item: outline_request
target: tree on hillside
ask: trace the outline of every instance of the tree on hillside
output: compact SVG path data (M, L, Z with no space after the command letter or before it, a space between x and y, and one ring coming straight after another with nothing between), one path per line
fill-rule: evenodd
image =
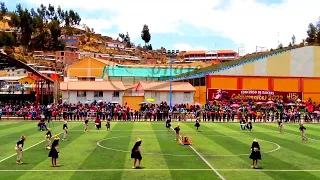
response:
M85 24L83 24L83 28L84 28L87 39L87 42L90 42L91 37L94 36L95 32L94 33L94 28L91 28L89 27Z
M281 42L278 46L278 49L282 49L283 48L283 44Z
M317 29L313 23L310 23L308 27L307 33L308 37L307 37L306 41L310 46L310 44L314 44L316 41L317 33Z
M4 2L0 2L0 20L3 20L4 16L8 13L8 10Z
M149 30L148 25L145 24L143 27L143 29L141 33L141 37L144 42L145 42L145 46L150 42L151 38L151 36Z
M291 43L293 45L295 45L296 42L296 38L294 34L291 39L292 40Z
M132 43L128 32L126 34L120 33L119 34L119 38L122 40L120 41L126 44L126 47L130 48L135 44Z

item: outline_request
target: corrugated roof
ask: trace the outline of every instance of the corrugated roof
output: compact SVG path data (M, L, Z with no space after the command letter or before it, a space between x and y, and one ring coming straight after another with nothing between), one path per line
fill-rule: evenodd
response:
M63 91L69 90L72 91L123 91L126 89L122 82L120 81L71 81L69 82L61 82L60 85L60 89Z
M141 86L144 91L170 91L170 82L140 82L137 88L138 88L140 84ZM172 91L175 92L194 92L197 90L188 82L172 82Z
M155 77L159 78L162 77L166 77L170 76L170 69L171 68L167 67L160 68L156 66L152 68L148 67L139 67L141 68L135 67L130 67L122 66L124 67L112 66L107 66L106 69L108 76L129 77ZM184 73L190 72L196 69L194 68L186 68L180 67L182 68L176 68L172 70L172 75L175 76Z

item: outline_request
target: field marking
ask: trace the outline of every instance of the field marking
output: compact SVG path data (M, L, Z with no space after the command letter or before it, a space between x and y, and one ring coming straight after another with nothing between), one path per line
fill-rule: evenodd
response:
M138 172L139 171L212 171L212 169L164 169L148 169L144 168L142 169L37 169L30 169L24 170L22 169L18 170L14 169L4 170L0 170L0 172L99 172L118 171L134 171ZM320 170L314 169L316 170L302 170L304 169L299 170L287 169L215 169L218 171L223 171L227 172L232 171L243 172L247 172L251 171L254 172L258 171L267 172L320 172Z
M23 152L36 146L46 141L47 140L43 140L35 144L33 144L33 145L29 147L24 149ZM16 153L14 154L13 154L1 160L0 159L0 163L17 155ZM61 132L57 134L55 135L59 135L63 133L64 132Z
M219 130L221 131L217 130L199 130L202 132L226 132L243 133L247 133L258 132L256 133L262 132L260 133L269 132L280 132L275 130L273 131L270 130L266 131L251 131L253 132L247 131L239 131L233 130L227 131ZM112 131L129 132L166 132L169 130L129 130L125 129L121 130L122 129L119 129L115 130L110 130ZM185 130L187 131L183 131L186 132L196 132L193 130ZM81 132L79 131L83 132L83 130L72 130L76 132L78 131ZM106 132L104 131L97 131L99 130L95 131L96 132Z
M220 179L225 180L226 180L211 164L194 148L192 146L192 145L189 145L190 148L204 161L211 169ZM173 127L170 126L170 128L174 131L172 132L176 134ZM181 138L182 138L180 134L179 136Z
M119 136L115 137L112 137L103 139L97 142L97 146L98 146L105 149L113 151L127 153L131 153L131 151L126 150L116 149L108 147L101 145L101 142L107 140L121 138L126 138L129 136ZM190 157L199 156L196 154L172 154L154 153L144 153L142 154L151 155L158 155L169 156L186 157ZM248 156L251 154L235 154L223 155L216 154L212 155L203 155L201 156L208 157L227 157L244 156ZM282 147L278 144L270 141L263 140L259 140L262 141L264 141L275 145L277 148L267 151L262 151L263 154L271 153L276 151L280 149ZM205 135L208 136L227 137L240 138L235 136L220 135ZM139 135L142 136L152 136L149 134L145 135ZM250 137L240 137L243 138L252 138Z

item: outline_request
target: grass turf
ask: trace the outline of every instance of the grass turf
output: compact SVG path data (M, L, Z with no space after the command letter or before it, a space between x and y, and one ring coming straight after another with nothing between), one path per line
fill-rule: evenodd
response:
M44 140L45 132L37 131L36 122L16 121L0 121L0 179L19 179L23 180L44 178L56 178L60 180L75 179L102 179L106 180L130 179L134 180L149 179L163 179L210 180L219 179L218 175L209 167L208 163L225 179L250 180L259 178L260 180L277 179L320 179L320 154L316 152L320 149L320 126L316 124L306 124L307 136L311 138L307 141L301 141L300 135L297 124L285 124L285 134L280 134L276 124L254 124L253 132L241 131L238 123L202 123L199 132L195 131L194 123L180 123L181 134L191 136L194 150L187 146L179 145L175 140L174 132L166 130L164 122L111 122L111 132L107 132L104 126L102 130L95 130L91 122L89 132L83 132L83 123L77 122L69 122L69 136L68 141L61 141L58 163L63 165L59 167L51 167L48 151L44 147L46 142L38 143ZM138 137L142 138L142 163L143 169L132 169L132 159L130 159L130 150ZM251 143L254 138L258 138L262 151L262 159L259 163L260 169L250 169L251 163L249 156ZM24 152L23 160L26 164L19 165L15 164L15 156L7 158L15 153L14 146L21 134L26 135L25 149L29 148ZM62 123L54 121L53 134L61 133ZM171 123L174 127L177 122Z

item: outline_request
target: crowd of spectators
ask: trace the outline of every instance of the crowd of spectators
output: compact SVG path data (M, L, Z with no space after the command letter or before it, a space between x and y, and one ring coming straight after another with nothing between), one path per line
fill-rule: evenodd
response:
M153 121L164 121L169 118L179 121L194 120L198 117L205 121L221 121L225 122L239 120L250 120L254 122L264 122L273 121L280 119L290 122L295 122L303 119L306 121L319 121L320 118L319 105L314 104L310 98L308 101L304 102L299 101L295 103L273 102L256 102L252 101L244 102L225 101L219 102L208 102L204 105L196 104L192 105L186 104L177 104L171 109L167 103L163 102L159 104L145 103L140 103L140 110L135 110L131 109L129 104L126 103L122 106L119 104L103 102L94 102L90 104L69 104L66 102L61 102L57 104L43 105L28 102L20 103L4 103L0 102L0 118L6 118L19 117L25 120L29 119L34 120L44 119L47 120L83 120L86 118L94 118L98 117L102 120L111 119L109 120L138 121L148 120Z

